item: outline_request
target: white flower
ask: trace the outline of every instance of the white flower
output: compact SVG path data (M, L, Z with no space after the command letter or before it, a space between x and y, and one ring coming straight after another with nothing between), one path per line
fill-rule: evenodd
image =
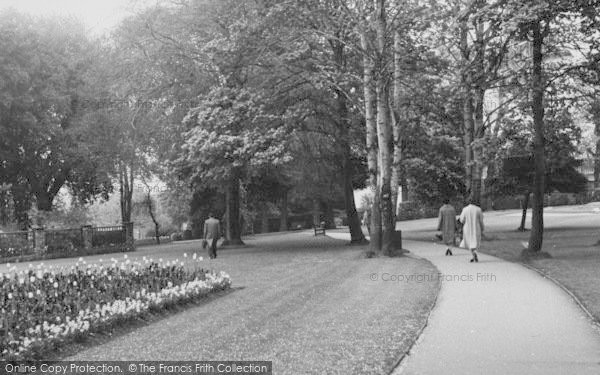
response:
M187 253L185 253L183 254L184 258L187 258Z
M31 276L30 278L30 282L33 283L35 282L36 278L35 276Z
M194 253L193 256L193 260L196 260L197 256L197 253Z
M58 288L58 283L56 282L54 282L53 285L54 288Z
M13 298L13 294L12 293L8 293L8 299L12 299Z
M75 281L73 281L73 286L77 286L77 282Z
M33 298L33 293L32 292L28 292L27 296L29 297L27 298Z

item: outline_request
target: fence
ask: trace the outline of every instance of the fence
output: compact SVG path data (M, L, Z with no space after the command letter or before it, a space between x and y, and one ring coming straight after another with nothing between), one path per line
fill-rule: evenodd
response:
M51 230L45 231L45 235L46 255L60 255L72 253L78 249L85 249L84 242L83 227L78 229Z
M84 255L123 251L134 251L133 230L133 223L127 223L122 225L106 227L99 227L85 226L73 229L47 230L36 228L29 231L5 233L0 233L0 261L8 261L42 259L62 257L72 257Z
M30 256L34 254L34 244L33 235L29 232L26 231L22 232L0 233L0 259L12 259Z
M107 246L117 246L126 242L126 230L124 225L115 226L101 227L92 228L92 247Z

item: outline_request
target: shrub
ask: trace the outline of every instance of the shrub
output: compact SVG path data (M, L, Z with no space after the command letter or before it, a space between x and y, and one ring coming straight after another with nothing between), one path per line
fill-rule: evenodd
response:
M30 248L30 246L27 235L28 236L27 232L17 232L13 233L0 233L0 258L9 258L21 255L24 253L32 252L34 250Z

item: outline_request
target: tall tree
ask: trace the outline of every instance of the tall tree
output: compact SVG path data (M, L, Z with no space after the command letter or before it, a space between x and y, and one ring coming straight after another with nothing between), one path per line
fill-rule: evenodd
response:
M0 177L3 182L12 184L11 195L15 203L16 216L24 226L28 221L27 212L33 200L40 211L51 211L54 200L61 188L67 185L80 201L86 201L101 193L105 195L110 191L110 184L98 156L88 151L86 130L81 126L80 118L87 110L86 106L88 89L86 77L98 54L93 41L88 38L83 26L72 21L56 19L35 19L10 11L0 13L0 47L3 52L0 58L1 93L0 108L0 140L3 161L0 167Z

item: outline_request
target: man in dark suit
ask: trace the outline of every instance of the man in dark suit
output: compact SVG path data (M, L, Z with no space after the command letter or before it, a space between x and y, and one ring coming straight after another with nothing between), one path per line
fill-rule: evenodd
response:
M212 259L217 257L217 242L220 237L221 229L219 220L214 217L213 213L209 213L209 217L204 223L204 241L210 241L209 254L209 258Z

